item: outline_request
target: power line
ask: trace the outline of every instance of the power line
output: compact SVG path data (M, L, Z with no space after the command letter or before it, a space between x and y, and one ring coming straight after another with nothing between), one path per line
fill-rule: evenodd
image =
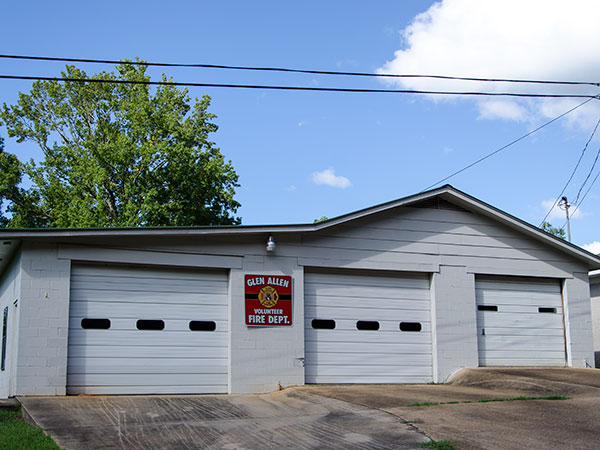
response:
M538 84L561 85L584 85L600 87L600 82L576 81L565 81L525 79L485 78L435 75L413 74L393 74L337 71L330 71L307 69L300 69L277 67L266 67L223 65L196 63L174 63L110 60L83 58L70 58L41 56L9 55L0 54L0 58L41 61L73 62L82 63L107 64L118 64L160 67L175 67L221 69L232 70L259 71L266 71L326 75L349 76L388 78L424 78L465 81L494 82Z
M463 172L485 160L496 154L517 143L538 131L558 120L586 104L595 98L598 99L600 96L595 96L585 101L554 118L533 130L512 141L505 145L468 165L446 177L432 184L421 191L420 192L426 191L438 185Z
M585 179L580 188L577 194L576 199L574 203L577 204L580 196L581 192L589 179L595 167L599 157L600 157L600 148L599 148L596 156L588 174Z
M582 151L577 163L570 176L560 193L547 213L541 222L539 226L541 227L548 217L554 208L562 197L566 189L570 183L574 176L582 160L585 153L597 130L600 123L600 118L594 128Z
M432 91L424 90L350 88L328 87L300 86L269 85L228 84L218 83L203 83L187 82L165 81L148 81L130 80L110 79L45 77L41 76L9 75L0 75L0 79L66 82L120 84L166 86L230 88L274 90L309 91L332 92L377 93L417 94L436 95L477 96L500 96L538 98L585 98L589 101L599 96L575 94L548 94L526 93L462 91Z
M572 216L574 215L587 196L594 184L596 182L600 175L600 172L598 172L598 173L595 177L590 185L579 203L580 204L577 204L575 209L572 214Z

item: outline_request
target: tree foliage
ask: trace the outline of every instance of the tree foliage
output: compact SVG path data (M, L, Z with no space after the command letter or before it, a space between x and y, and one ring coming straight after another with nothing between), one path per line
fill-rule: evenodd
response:
M564 228L558 228L553 226L548 222L544 221L541 227L541 229L553 235L562 239L566 239L566 234Z
M17 104L12 106L3 105L0 117L10 136L16 138L17 142L32 141L43 151L43 161L22 163L13 155L3 152L0 161L0 201L4 199L9 218L3 217L4 225L15 227L114 227L207 225L240 223L240 219L233 216L240 204L234 198L238 177L231 164L208 137L218 129L212 121L216 116L208 112L210 98L205 96L191 105L187 91L168 84L153 90L143 82L149 81L144 66L121 64L116 67L117 73L104 72L88 77L84 71L68 65L62 77L103 81L98 82L36 81L29 94L20 94ZM32 186L26 189L20 187L25 176ZM142 82L138 84L119 84L119 80Z

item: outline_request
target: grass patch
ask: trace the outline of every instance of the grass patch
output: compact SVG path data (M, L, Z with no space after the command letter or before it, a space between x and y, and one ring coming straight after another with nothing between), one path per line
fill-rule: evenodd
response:
M429 440L431 441L419 444L419 447L422 448L440 450L454 450L455 441L439 441Z
M60 450L53 440L48 436L39 428L28 425L22 419L19 408L14 410L0 410L0 449L23 450Z
M484 399L469 401L460 401L438 402L416 402L409 405L410 406L433 406L440 405L459 404L478 403L497 402L514 401L537 400L567 400L570 398L563 395L550 395L548 396L525 396L502 398L496 398Z
M505 398L501 398L483 399L477 401L483 403L490 402L514 401L533 400L566 400L570 398L562 395L550 395L548 396L543 396L539 397L533 396L524 396Z

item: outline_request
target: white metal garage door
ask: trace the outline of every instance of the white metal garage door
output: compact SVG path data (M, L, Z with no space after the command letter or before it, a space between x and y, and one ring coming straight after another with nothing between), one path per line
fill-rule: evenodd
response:
M432 381L432 364L429 277L425 275L397 276L381 276L350 271L337 273L305 273L305 375L307 383L419 383Z
M67 380L67 392L73 394L223 393L227 391L228 344L228 281L226 272L123 266L95 265L73 265L71 277L71 296Z
M476 292L479 356L479 366L565 366L565 348L561 288L559 280L547 279L529 279L513 277L478 277L476 281Z

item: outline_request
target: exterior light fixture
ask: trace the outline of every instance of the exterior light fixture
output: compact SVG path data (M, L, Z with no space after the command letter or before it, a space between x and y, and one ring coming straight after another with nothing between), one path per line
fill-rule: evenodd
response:
M272 236L273 235L269 235L266 245L266 249L268 252L272 252L275 250L276 246L276 244Z

